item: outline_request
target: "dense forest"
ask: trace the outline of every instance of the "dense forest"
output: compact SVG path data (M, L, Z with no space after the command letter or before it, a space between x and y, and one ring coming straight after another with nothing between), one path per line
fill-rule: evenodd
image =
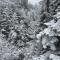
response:
M28 3L28 0L0 0L0 60L60 60L60 0L42 0L37 4L33 5L33 4Z

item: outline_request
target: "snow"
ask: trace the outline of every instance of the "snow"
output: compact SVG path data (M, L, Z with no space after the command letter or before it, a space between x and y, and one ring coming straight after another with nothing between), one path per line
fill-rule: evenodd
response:
M39 1L42 1L40 0L28 0L28 3L34 4L32 5L38 4Z

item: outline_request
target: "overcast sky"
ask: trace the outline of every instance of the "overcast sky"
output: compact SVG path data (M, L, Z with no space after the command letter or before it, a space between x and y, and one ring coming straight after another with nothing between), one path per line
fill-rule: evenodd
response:
M34 5L35 4L39 2L40 1L42 0L28 0L28 2Z

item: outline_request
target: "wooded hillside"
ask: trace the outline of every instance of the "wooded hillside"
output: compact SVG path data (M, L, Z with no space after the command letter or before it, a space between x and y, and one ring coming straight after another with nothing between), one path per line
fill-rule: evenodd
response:
M1 45L0 50L1 55L0 58L2 60L60 60L60 0L43 0L41 1L37 4L33 5L29 3L28 4L28 0L0 0L0 44L1 42L0 47Z

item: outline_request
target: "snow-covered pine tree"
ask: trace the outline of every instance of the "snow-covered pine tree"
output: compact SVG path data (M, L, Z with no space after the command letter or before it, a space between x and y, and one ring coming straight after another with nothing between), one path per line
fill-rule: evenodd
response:
M55 43L56 42L60 40L56 37L60 37L60 14L59 9L60 11L59 7L60 7L59 5L60 1L58 0L52 0L54 1L50 0L43 0L46 2L42 2L46 5L45 7L45 11L43 8L44 11L42 15L41 19L43 19L43 22L42 20L40 21L44 24L42 25L46 25L48 27L46 28L37 35L37 37L39 40L41 36L42 38L42 42L43 48L47 48L48 45L52 51L53 49L55 52L56 48ZM44 20L43 18L44 16ZM50 20L49 18L50 16ZM52 16L52 20L51 18ZM49 4L48 5L48 3L49 3ZM47 15L48 14L50 15ZM45 21L45 22L44 23L44 21Z

